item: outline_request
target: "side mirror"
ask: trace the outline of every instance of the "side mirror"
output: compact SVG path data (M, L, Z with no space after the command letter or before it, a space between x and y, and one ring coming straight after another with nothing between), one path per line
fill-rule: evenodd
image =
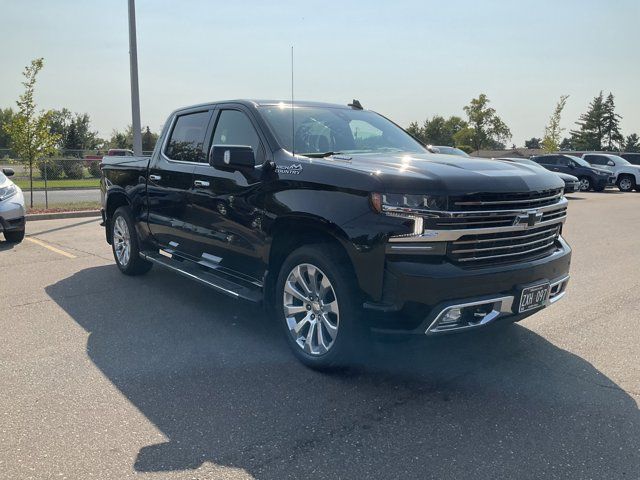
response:
M576 167L575 163L571 162L570 164L569 162L569 168L571 169L575 169Z
M255 167L255 154L251 146L227 145L213 145L210 150L208 160L210 165L216 168L229 170L252 169Z
M13 176L15 173L13 169L11 168L3 168L2 171L7 177Z

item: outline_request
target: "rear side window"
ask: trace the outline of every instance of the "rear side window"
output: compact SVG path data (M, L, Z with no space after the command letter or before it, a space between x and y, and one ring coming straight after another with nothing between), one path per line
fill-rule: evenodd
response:
M553 156L550 156L546 157L539 157L535 159L537 162L543 165L556 165L558 164L557 159L557 157Z
M205 138L210 116L210 111L182 115L177 118L170 136L165 152L166 156L172 160L196 162L205 162L206 158L205 149Z

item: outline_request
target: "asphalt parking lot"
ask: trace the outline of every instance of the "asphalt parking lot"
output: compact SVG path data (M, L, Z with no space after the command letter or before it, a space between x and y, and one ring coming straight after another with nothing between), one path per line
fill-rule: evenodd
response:
M573 195L564 234L574 249L569 293L560 303L504 330L395 344L376 343L365 353L363 364L339 373L323 374L306 369L293 358L280 334L259 308L229 299L156 267L145 277L129 278L118 273L97 218L30 222L24 243L13 247L0 241L0 287L2 343L0 350L0 478L17 479L234 478L424 479L567 478L640 479L640 193L621 194L613 191Z

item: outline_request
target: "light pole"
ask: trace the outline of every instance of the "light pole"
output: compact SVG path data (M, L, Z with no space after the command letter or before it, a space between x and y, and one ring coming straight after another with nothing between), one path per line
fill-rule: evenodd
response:
M131 92L132 118L133 144L133 148L135 156L142 156L142 151L141 125L140 114L139 87L138 82L137 48L136 33L135 6L135 0L128 0L129 37L130 70Z

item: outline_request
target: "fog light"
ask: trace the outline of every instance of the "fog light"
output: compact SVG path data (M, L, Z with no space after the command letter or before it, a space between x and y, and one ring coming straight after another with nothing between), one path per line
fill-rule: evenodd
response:
M438 325L450 324L459 322L462 316L462 310L459 308L452 308L447 311L443 316Z

